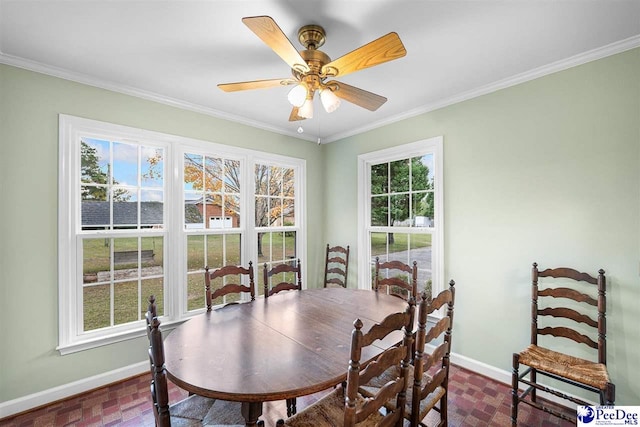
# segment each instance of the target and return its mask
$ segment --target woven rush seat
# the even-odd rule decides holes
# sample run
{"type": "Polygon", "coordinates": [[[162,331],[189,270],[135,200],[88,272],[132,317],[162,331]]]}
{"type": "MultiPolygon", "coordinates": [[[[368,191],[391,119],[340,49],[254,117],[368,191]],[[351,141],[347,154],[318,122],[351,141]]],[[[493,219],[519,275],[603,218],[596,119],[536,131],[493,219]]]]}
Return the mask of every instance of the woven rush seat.
{"type": "MultiPolygon", "coordinates": [[[[388,382],[399,376],[399,369],[392,367],[379,376],[374,378],[366,385],[360,386],[359,391],[364,397],[371,397],[383,386],[388,382]]],[[[420,419],[424,418],[430,409],[434,407],[437,403],[446,393],[445,388],[439,385],[420,402],[420,409],[419,413],[423,416],[420,419]]],[[[406,408],[405,413],[410,414],[412,409],[411,404],[413,397],[413,387],[407,388],[406,408]]],[[[422,383],[425,384],[431,383],[432,377],[425,373],[422,377],[423,379],[422,383]]],[[[385,403],[385,407],[391,410],[395,409],[395,401],[392,400],[385,403]]],[[[408,374],[409,378],[414,378],[414,366],[409,366],[409,370],[408,374]]]]}
{"type": "Polygon", "coordinates": [[[600,389],[604,389],[609,381],[609,376],[605,365],[601,363],[597,363],[580,358],[561,353],[542,347],[535,345],[530,345],[520,353],[520,363],[539,370],[555,374],[582,383],[587,384],[600,389]]]}
{"type": "MultiPolygon", "coordinates": [[[[344,389],[340,386],[319,400],[306,410],[290,417],[284,423],[280,422],[277,426],[314,427],[336,427],[336,420],[342,420],[345,408],[344,389]]],[[[375,427],[383,418],[382,414],[378,413],[370,416],[362,422],[357,424],[357,427],[375,427]]],[[[360,395],[356,400],[356,407],[358,411],[362,407],[364,400],[360,395]]]]}

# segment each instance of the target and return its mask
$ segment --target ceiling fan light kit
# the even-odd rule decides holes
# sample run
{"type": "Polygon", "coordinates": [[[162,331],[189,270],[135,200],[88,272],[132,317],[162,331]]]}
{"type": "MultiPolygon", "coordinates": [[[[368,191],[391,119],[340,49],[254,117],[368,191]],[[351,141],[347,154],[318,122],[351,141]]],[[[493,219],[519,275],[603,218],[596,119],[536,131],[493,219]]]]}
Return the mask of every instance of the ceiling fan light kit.
{"type": "Polygon", "coordinates": [[[290,66],[293,77],[287,78],[218,84],[219,89],[228,92],[275,87],[286,85],[295,85],[287,96],[293,107],[288,121],[304,120],[313,117],[313,96],[318,90],[320,99],[325,110],[330,113],[338,108],[342,99],[374,112],[388,100],[384,97],[335,80],[325,81],[329,78],[334,78],[400,58],[406,55],[406,51],[397,33],[391,32],[332,61],[328,55],[318,49],[326,42],[326,32],[320,25],[308,25],[301,27],[298,33],[298,40],[306,49],[298,51],[271,17],[267,16],[243,17],[242,22],[290,66]]]}
{"type": "Polygon", "coordinates": [[[296,107],[301,107],[304,103],[307,97],[307,90],[306,86],[302,83],[300,83],[291,90],[288,95],[288,99],[291,104],[296,107]]]}
{"type": "Polygon", "coordinates": [[[331,89],[327,88],[320,88],[320,98],[324,108],[327,113],[331,113],[337,109],[340,105],[340,99],[335,95],[331,89]]]}

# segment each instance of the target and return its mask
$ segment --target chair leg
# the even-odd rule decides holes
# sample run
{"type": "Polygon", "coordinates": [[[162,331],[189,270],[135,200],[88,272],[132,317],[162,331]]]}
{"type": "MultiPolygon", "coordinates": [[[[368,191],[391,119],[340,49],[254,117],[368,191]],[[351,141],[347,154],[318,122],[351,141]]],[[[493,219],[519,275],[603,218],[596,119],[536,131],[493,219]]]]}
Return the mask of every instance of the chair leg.
{"type": "MultiPolygon", "coordinates": [[[[530,373],[530,379],[531,383],[536,384],[537,382],[537,370],[533,368],[531,368],[530,373]]],[[[536,402],[536,389],[537,391],[536,387],[532,388],[530,393],[532,402],[536,402]]]]}
{"type": "Polygon", "coordinates": [[[615,399],[615,385],[611,383],[607,383],[604,395],[604,398],[605,402],[602,401],[602,393],[601,396],[601,404],[612,405],[610,406],[614,405],[615,399]]]}
{"type": "Polygon", "coordinates": [[[511,422],[514,427],[517,425],[518,410],[519,398],[518,394],[519,374],[519,354],[514,353],[512,363],[512,391],[511,422]]]}
{"type": "Polygon", "coordinates": [[[295,414],[296,414],[297,410],[296,404],[297,406],[296,398],[288,398],[290,399],[286,399],[287,412],[287,416],[289,417],[295,414]]]}

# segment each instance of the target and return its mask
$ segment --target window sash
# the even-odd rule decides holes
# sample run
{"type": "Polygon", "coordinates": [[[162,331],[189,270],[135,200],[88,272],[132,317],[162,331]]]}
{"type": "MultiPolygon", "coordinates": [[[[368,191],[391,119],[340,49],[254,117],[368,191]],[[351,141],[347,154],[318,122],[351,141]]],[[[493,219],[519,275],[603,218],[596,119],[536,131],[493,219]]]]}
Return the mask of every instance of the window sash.
{"type": "MultiPolygon", "coordinates": [[[[443,206],[443,140],[441,136],[394,147],[358,156],[358,245],[365,250],[359,252],[358,273],[358,288],[371,289],[372,275],[371,233],[397,233],[415,235],[431,235],[431,268],[432,290],[434,295],[444,288],[443,272],[444,268],[444,244],[443,233],[444,229],[443,206]],[[371,168],[375,165],[422,156],[427,154],[433,154],[434,180],[434,222],[431,227],[422,227],[383,225],[372,225],[371,216],[372,191],[371,186],[371,168]]],[[[385,194],[394,194],[391,190],[387,189],[385,194]]],[[[418,269],[424,269],[418,260],[418,269]]]]}
{"type": "MultiPolygon", "coordinates": [[[[200,272],[188,271],[187,253],[188,237],[197,235],[218,236],[240,235],[240,255],[243,266],[253,259],[256,278],[259,272],[256,243],[258,231],[253,223],[255,186],[253,174],[256,163],[292,168],[295,176],[295,224],[282,228],[296,233],[296,248],[305,248],[304,215],[304,199],[301,191],[304,186],[305,164],[304,160],[202,141],[65,115],[60,115],[59,138],[59,244],[59,344],[57,348],[63,355],[144,335],[145,319],[92,331],[82,332],[83,321],[82,302],[83,276],[82,240],[93,238],[109,238],[163,236],[164,282],[164,321],[167,326],[185,319],[204,310],[187,306],[187,286],[174,284],[186,283],[190,276],[203,275],[204,269],[200,272]],[[81,230],[80,161],[79,150],[80,138],[85,136],[108,140],[155,146],[164,148],[164,227],[160,229],[137,229],[81,230]],[[190,230],[185,228],[184,202],[185,198],[183,158],[187,151],[241,162],[240,221],[237,227],[213,229],[190,230]]],[[[145,310],[147,295],[143,295],[140,311],[145,310]]],[[[297,254],[302,260],[307,254],[303,251],[297,254]]],[[[268,228],[273,231],[280,227],[268,228]]]]}

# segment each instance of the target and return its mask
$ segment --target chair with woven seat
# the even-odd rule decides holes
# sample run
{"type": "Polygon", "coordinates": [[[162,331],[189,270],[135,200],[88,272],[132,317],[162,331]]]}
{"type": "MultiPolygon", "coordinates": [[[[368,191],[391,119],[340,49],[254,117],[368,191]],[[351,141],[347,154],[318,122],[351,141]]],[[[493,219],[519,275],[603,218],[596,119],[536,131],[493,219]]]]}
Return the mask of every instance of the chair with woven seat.
{"type": "MultiPolygon", "coordinates": [[[[410,421],[411,427],[424,426],[423,421],[429,415],[429,425],[447,426],[448,420],[448,385],[452,331],[453,313],[455,297],[455,283],[452,279],[449,284],[449,288],[441,292],[433,300],[425,291],[421,293],[418,314],[418,327],[416,335],[415,351],[413,365],[409,367],[409,376],[414,380],[407,393],[407,406],[405,410],[405,418],[410,421]],[[432,326],[427,328],[427,316],[447,305],[446,314],[432,326]],[[429,414],[432,410],[438,413],[440,419],[436,422],[429,414]],[[426,344],[430,345],[431,351],[425,351],[426,344]]],[[[382,375],[375,377],[366,384],[360,387],[360,393],[366,397],[371,397],[393,377],[397,374],[397,370],[386,370],[382,375]]],[[[385,404],[386,409],[395,409],[395,402],[390,401],[385,404]]]]}
{"type": "Polygon", "coordinates": [[[363,322],[359,319],[355,319],[351,339],[350,361],[348,367],[346,389],[340,386],[316,402],[285,421],[279,420],[276,426],[299,427],[327,427],[342,426],[347,427],[402,426],[406,401],[406,393],[409,383],[408,374],[411,356],[410,351],[413,339],[412,329],[414,321],[415,300],[411,297],[404,312],[393,313],[387,316],[379,323],[373,325],[363,333],[363,322]],[[361,360],[363,349],[384,338],[394,331],[403,331],[402,345],[387,348],[361,369],[361,360]],[[392,378],[370,399],[365,399],[358,393],[359,385],[395,366],[399,374],[392,378]],[[388,411],[383,415],[380,411],[387,400],[396,400],[396,408],[388,411]]]}
{"type": "Polygon", "coordinates": [[[417,263],[415,260],[411,266],[400,261],[394,260],[380,263],[379,257],[376,257],[373,288],[375,292],[382,291],[387,293],[407,300],[412,297],[417,298],[417,263]],[[384,270],[384,274],[380,273],[384,270]]]}
{"type": "Polygon", "coordinates": [[[164,348],[160,322],[157,317],[157,312],[154,295],[149,298],[148,310],[146,314],[147,328],[147,333],[150,343],[148,353],[150,362],[151,378],[151,393],[155,422],[157,427],[181,426],[196,426],[211,425],[244,427],[244,419],[241,414],[241,403],[213,399],[197,395],[192,395],[176,403],[169,405],[168,381],[164,363],[164,348]]]}
{"type": "Polygon", "coordinates": [[[555,386],[551,387],[538,381],[539,375],[598,394],[600,405],[613,405],[615,400],[615,386],[609,378],[606,363],[606,299],[606,280],[603,269],[599,269],[597,278],[570,268],[556,268],[539,271],[537,263],[533,263],[532,276],[531,344],[521,352],[513,354],[511,422],[513,426],[517,425],[518,403],[524,403],[569,421],[576,422],[576,418],[572,418],[537,398],[536,391],[540,390],[578,405],[589,406],[593,404],[581,398],[569,394],[555,386]],[[575,350],[566,344],[575,341],[575,350]],[[521,394],[519,390],[520,383],[526,387],[521,394]],[[589,360],[582,357],[589,353],[593,354],[589,360]],[[554,350],[555,345],[562,346],[562,351],[554,350]],[[520,374],[520,365],[525,366],[525,370],[520,374]]]}
{"type": "MultiPolygon", "coordinates": [[[[266,298],[280,292],[288,290],[302,290],[301,271],[301,262],[298,258],[295,266],[288,263],[275,265],[273,268],[269,269],[267,263],[264,264],[263,275],[264,297],[266,298]],[[281,280],[275,284],[271,283],[275,280],[281,280]]],[[[290,398],[286,400],[287,412],[287,417],[295,414],[297,410],[296,398],[290,398]]]]}
{"type": "Polygon", "coordinates": [[[206,301],[207,311],[211,311],[212,305],[218,298],[222,298],[221,304],[224,306],[238,303],[242,293],[249,293],[251,302],[255,300],[254,270],[252,262],[250,261],[247,269],[241,266],[229,265],[216,269],[210,272],[209,267],[205,267],[205,279],[206,301]],[[240,284],[243,276],[247,277],[248,285],[240,284]],[[212,293],[212,285],[220,284],[212,293]]]}
{"type": "Polygon", "coordinates": [[[347,287],[347,283],[350,247],[335,246],[331,247],[327,243],[326,250],[324,282],[324,287],[340,287],[345,288],[347,287]]]}
{"type": "Polygon", "coordinates": [[[301,266],[300,259],[297,259],[297,262],[293,265],[286,263],[275,265],[273,268],[269,269],[267,263],[264,264],[263,276],[264,296],[268,297],[285,290],[302,290],[301,271],[301,266]],[[269,283],[274,280],[281,280],[277,284],[269,283]],[[276,279],[271,278],[276,275],[276,279]]]}

